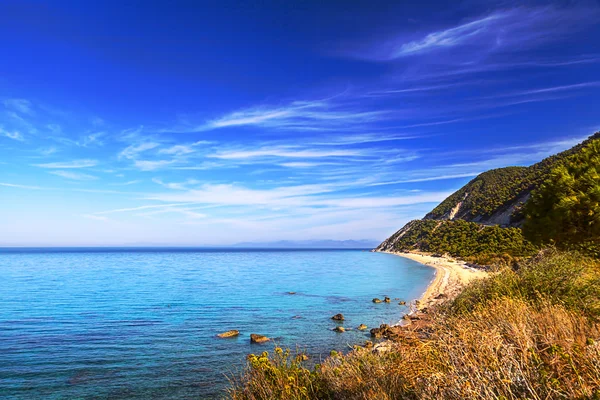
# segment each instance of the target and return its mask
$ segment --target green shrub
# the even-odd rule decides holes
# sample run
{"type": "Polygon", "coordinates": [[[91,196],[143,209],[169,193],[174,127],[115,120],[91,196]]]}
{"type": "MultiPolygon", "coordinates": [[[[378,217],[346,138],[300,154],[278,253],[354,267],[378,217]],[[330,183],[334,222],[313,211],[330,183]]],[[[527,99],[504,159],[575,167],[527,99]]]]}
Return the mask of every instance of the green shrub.
{"type": "Polygon", "coordinates": [[[531,198],[525,206],[526,220],[523,228],[526,236],[532,241],[538,244],[553,244],[560,248],[567,249],[574,249],[585,252],[596,257],[600,257],[600,140],[593,140],[578,152],[565,159],[549,173],[548,177],[540,187],[534,191],[531,198]]]}

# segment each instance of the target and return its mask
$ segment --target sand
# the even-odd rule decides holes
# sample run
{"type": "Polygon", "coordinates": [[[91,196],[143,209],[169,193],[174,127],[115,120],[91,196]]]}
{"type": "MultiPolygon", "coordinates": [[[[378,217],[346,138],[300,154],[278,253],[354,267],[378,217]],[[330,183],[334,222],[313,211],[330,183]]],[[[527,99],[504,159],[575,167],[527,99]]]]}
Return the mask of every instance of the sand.
{"type": "Polygon", "coordinates": [[[419,309],[430,306],[442,300],[455,297],[464,285],[475,279],[480,279],[489,276],[489,272],[479,269],[472,268],[466,265],[466,263],[449,257],[436,257],[418,252],[403,253],[399,252],[385,252],[387,253],[405,257],[436,269],[436,275],[424,293],[419,300],[418,307],[419,309]],[[437,297],[441,294],[445,295],[443,299],[437,297]]]}

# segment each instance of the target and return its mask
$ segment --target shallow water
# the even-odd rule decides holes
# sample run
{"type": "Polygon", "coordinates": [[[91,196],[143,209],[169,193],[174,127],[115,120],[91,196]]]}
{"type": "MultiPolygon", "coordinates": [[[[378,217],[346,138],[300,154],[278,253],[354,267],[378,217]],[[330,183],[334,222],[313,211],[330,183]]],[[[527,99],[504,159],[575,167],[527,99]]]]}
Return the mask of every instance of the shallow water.
{"type": "Polygon", "coordinates": [[[275,338],[278,345],[304,348],[315,360],[332,349],[347,350],[349,345],[366,340],[370,333],[353,330],[341,334],[330,331],[337,324],[329,318],[340,311],[345,315],[344,327],[353,328],[364,322],[370,327],[399,320],[406,309],[395,301],[390,304],[373,304],[371,298],[385,296],[409,300],[419,297],[435,274],[433,269],[394,255],[353,250],[303,250],[141,249],[54,249],[0,249],[0,399],[56,398],[218,398],[227,384],[227,375],[239,369],[248,353],[272,350],[273,344],[253,345],[249,343],[250,332],[275,338]],[[240,337],[217,340],[216,334],[230,329],[240,329],[240,337]]]}

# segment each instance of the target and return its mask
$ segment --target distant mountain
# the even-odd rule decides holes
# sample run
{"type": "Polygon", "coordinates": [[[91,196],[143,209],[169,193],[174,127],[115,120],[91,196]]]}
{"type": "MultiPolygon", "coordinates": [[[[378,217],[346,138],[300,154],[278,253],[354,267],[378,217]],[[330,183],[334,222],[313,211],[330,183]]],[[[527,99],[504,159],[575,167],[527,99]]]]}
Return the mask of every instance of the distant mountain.
{"type": "MultiPolygon", "coordinates": [[[[443,201],[421,220],[411,221],[379,245],[376,250],[380,251],[407,250],[418,250],[451,254],[460,257],[475,257],[485,254],[505,257],[522,256],[535,250],[528,241],[535,237],[531,234],[523,236],[521,229],[526,220],[556,218],[553,213],[560,207],[566,209],[588,201],[586,210],[565,211],[565,220],[577,213],[581,216],[578,221],[572,220],[557,229],[567,232],[591,232],[589,225],[597,226],[596,217],[598,205],[594,202],[600,188],[598,181],[595,149],[600,146],[600,131],[581,143],[570,149],[547,158],[529,167],[509,167],[491,170],[479,175],[443,201]],[[545,187],[545,192],[552,192],[551,187],[561,191],[562,198],[546,205],[547,210],[537,210],[535,216],[527,214],[527,207],[531,205],[530,198],[535,197],[541,187],[545,187]],[[584,187],[575,189],[573,184],[584,172],[576,170],[576,166],[589,163],[584,187]],[[561,168],[566,177],[561,181],[556,179],[557,171],[561,168]]],[[[546,238],[545,243],[557,243],[556,237],[546,238]]],[[[543,242],[534,240],[538,245],[543,242]]]]}
{"type": "Polygon", "coordinates": [[[308,240],[296,241],[282,240],[283,241],[267,242],[244,242],[233,245],[233,247],[242,248],[288,248],[293,249],[300,248],[311,249],[315,248],[322,249],[371,249],[378,245],[378,241],[373,240],[308,240]]]}

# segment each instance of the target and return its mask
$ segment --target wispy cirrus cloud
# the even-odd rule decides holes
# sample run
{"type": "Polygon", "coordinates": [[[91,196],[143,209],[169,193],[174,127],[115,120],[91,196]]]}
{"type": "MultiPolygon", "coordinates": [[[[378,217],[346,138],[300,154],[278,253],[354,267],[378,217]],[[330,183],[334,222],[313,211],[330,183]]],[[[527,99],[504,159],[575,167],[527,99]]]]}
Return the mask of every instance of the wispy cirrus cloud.
{"type": "Polygon", "coordinates": [[[102,139],[107,134],[104,132],[94,132],[92,133],[88,133],[76,139],[72,139],[67,137],[57,136],[53,137],[54,140],[58,142],[63,144],[70,145],[87,148],[88,147],[97,147],[105,145],[102,139]]]}
{"type": "Polygon", "coordinates": [[[152,142],[143,142],[141,143],[131,144],[121,151],[118,156],[119,158],[134,159],[146,151],[154,149],[160,146],[160,143],[152,142]]]}
{"type": "Polygon", "coordinates": [[[14,130],[15,131],[10,131],[6,130],[1,127],[0,128],[0,136],[2,136],[13,140],[20,141],[25,141],[25,139],[23,135],[18,131],[14,130]]]}
{"type": "Polygon", "coordinates": [[[183,156],[195,153],[198,151],[198,147],[208,145],[214,144],[214,142],[205,140],[201,140],[192,143],[184,144],[176,144],[159,150],[158,154],[170,155],[175,156],[183,156]]]}
{"type": "Polygon", "coordinates": [[[340,165],[339,163],[329,162],[283,162],[285,163],[281,163],[277,164],[277,165],[288,168],[310,168],[317,167],[321,166],[340,165]]]}
{"type": "Polygon", "coordinates": [[[0,186],[8,187],[13,188],[25,189],[36,190],[44,190],[45,188],[37,186],[26,185],[9,183],[4,182],[0,182],[0,186]]]}
{"type": "Polygon", "coordinates": [[[405,34],[390,40],[380,42],[361,52],[351,51],[354,56],[379,61],[388,61],[452,50],[455,62],[460,61],[466,54],[471,59],[489,54],[517,50],[522,51],[556,39],[560,39],[585,26],[593,23],[600,14],[600,7],[593,3],[581,3],[574,6],[561,7],[554,5],[531,7],[517,7],[506,9],[499,9],[486,14],[443,29],[429,32],[418,38],[405,34]],[[462,53],[456,53],[457,49],[467,49],[462,53]]]}
{"type": "Polygon", "coordinates": [[[290,146],[266,147],[256,149],[236,150],[227,150],[207,155],[211,158],[226,159],[243,159],[263,157],[294,158],[318,158],[341,157],[360,156],[366,154],[369,150],[360,149],[326,150],[299,148],[290,146]]]}
{"type": "Polygon", "coordinates": [[[589,88],[596,88],[600,87],[600,81],[591,81],[589,82],[585,82],[574,84],[556,86],[533,89],[529,89],[510,93],[502,95],[502,94],[494,96],[496,97],[519,96],[533,95],[561,92],[571,91],[589,88]]]}
{"type": "Polygon", "coordinates": [[[25,99],[18,99],[15,98],[11,99],[6,99],[2,102],[6,108],[19,113],[31,115],[33,112],[32,108],[32,104],[29,100],[25,99]]]}
{"type": "Polygon", "coordinates": [[[98,161],[90,159],[80,159],[78,160],[46,163],[34,164],[34,166],[42,168],[53,169],[74,169],[94,167],[94,166],[98,165],[98,161]]]}
{"type": "Polygon", "coordinates": [[[150,194],[146,197],[150,200],[157,200],[171,203],[199,204],[250,206],[262,205],[272,207],[326,206],[335,207],[368,207],[387,206],[391,207],[440,201],[450,193],[423,193],[407,196],[382,196],[376,197],[365,195],[349,198],[347,194],[335,193],[354,187],[359,187],[365,184],[361,181],[348,181],[350,182],[323,184],[311,184],[287,186],[280,186],[264,189],[250,188],[245,186],[232,184],[203,184],[195,188],[183,192],[150,194]]]}
{"type": "Polygon", "coordinates": [[[178,163],[176,160],[134,160],[134,166],[142,171],[153,171],[171,165],[178,163]]]}
{"type": "Polygon", "coordinates": [[[294,101],[286,105],[278,106],[257,106],[235,111],[197,125],[180,126],[159,130],[163,132],[182,133],[199,132],[232,127],[250,126],[283,130],[329,130],[343,127],[347,128],[359,124],[365,124],[382,119],[389,112],[385,110],[379,110],[371,111],[357,108],[343,103],[336,95],[328,99],[311,101],[294,101]]]}
{"type": "Polygon", "coordinates": [[[511,14],[510,12],[497,12],[484,17],[455,27],[440,31],[431,33],[421,39],[401,44],[398,48],[393,50],[389,55],[391,59],[435,50],[436,48],[453,47],[463,44],[480,36],[490,32],[496,24],[509,18],[511,14]]]}
{"type": "Polygon", "coordinates": [[[72,180],[81,181],[85,181],[96,180],[97,178],[98,177],[87,174],[78,172],[58,170],[52,170],[54,171],[49,171],[49,173],[68,179],[72,180]]]}

